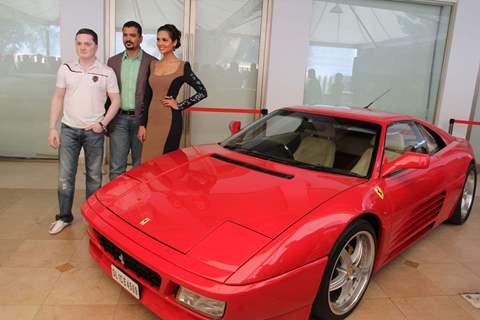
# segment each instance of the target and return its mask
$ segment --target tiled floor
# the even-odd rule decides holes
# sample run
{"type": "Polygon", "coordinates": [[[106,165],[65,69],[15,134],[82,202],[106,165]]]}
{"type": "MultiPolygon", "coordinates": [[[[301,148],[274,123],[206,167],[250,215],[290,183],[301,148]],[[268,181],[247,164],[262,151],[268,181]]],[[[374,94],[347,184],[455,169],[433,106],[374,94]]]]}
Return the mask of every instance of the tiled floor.
{"type": "MultiPolygon", "coordinates": [[[[154,315],[128,295],[94,264],[88,254],[84,223],[78,209],[84,197],[84,178],[81,172],[77,177],[78,190],[75,201],[74,212],[76,218],[75,223],[57,236],[50,236],[46,231],[57,209],[56,188],[57,167],[55,162],[14,162],[0,161],[0,320],[42,320],[59,319],[64,320],[95,319],[104,320],[117,319],[157,319],[154,315]]],[[[379,319],[446,320],[480,319],[480,309],[475,309],[460,297],[460,293],[480,290],[480,202],[477,198],[478,204],[466,225],[460,227],[448,225],[442,225],[424,239],[420,241],[374,276],[363,302],[347,320],[379,319]]]]}

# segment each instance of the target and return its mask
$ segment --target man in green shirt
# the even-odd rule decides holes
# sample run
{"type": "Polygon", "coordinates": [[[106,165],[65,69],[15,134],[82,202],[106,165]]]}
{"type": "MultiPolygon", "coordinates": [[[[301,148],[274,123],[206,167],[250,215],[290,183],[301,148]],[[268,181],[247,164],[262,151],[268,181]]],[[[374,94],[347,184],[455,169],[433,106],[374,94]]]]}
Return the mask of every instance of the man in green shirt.
{"type": "Polygon", "coordinates": [[[142,143],[137,137],[139,122],[145,109],[145,104],[149,105],[151,98],[151,90],[148,84],[148,80],[150,71],[150,62],[157,59],[143,51],[140,46],[142,39],[142,27],[136,21],[129,21],[124,24],[122,29],[123,37],[123,43],[126,50],[110,58],[107,63],[115,72],[120,90],[121,96],[121,107],[119,112],[109,127],[110,137],[110,163],[109,178],[112,180],[126,171],[128,155],[131,150],[133,166],[139,165],[141,161],[142,143]]]}

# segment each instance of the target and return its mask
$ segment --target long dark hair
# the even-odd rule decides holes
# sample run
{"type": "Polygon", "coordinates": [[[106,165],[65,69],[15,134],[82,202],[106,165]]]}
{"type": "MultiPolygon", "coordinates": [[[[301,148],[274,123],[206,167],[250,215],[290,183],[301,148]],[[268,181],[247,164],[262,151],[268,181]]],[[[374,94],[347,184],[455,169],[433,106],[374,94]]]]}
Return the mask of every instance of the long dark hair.
{"type": "Polygon", "coordinates": [[[171,24],[166,24],[158,28],[157,33],[161,31],[165,31],[168,32],[170,37],[172,41],[176,41],[176,44],[175,49],[179,48],[181,45],[181,32],[177,29],[175,25],[171,24]]]}

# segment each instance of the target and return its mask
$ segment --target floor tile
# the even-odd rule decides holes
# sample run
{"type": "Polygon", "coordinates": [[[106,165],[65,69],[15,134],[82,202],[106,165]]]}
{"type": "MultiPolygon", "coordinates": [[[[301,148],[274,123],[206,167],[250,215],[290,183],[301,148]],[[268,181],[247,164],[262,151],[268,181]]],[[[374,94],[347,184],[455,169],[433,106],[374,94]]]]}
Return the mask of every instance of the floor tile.
{"type": "Polygon", "coordinates": [[[69,261],[70,259],[77,250],[81,244],[81,241],[77,240],[25,240],[3,265],[5,267],[32,267],[43,268],[47,267],[54,268],[69,261]]]}
{"type": "Polygon", "coordinates": [[[158,320],[159,318],[150,311],[141,305],[131,305],[125,304],[127,305],[118,305],[117,309],[115,313],[114,320],[128,320],[132,319],[139,320],[158,320]]]}
{"type": "Polygon", "coordinates": [[[125,290],[121,290],[121,293],[119,299],[118,304],[130,304],[128,305],[140,304],[139,300],[138,300],[125,290]]]}
{"type": "Polygon", "coordinates": [[[368,288],[364,296],[364,299],[370,299],[383,298],[387,298],[387,296],[383,290],[379,287],[375,280],[375,274],[369,284],[368,288]]]}
{"type": "Polygon", "coordinates": [[[433,320],[431,319],[440,320],[471,320],[472,318],[468,313],[459,306],[448,296],[436,296],[434,297],[423,297],[401,298],[393,298],[392,301],[406,316],[408,320],[433,320]]]}
{"type": "Polygon", "coordinates": [[[27,238],[35,227],[38,227],[39,223],[34,220],[30,219],[19,219],[15,217],[6,216],[0,215],[0,240],[23,240],[27,238]]]}
{"type": "Polygon", "coordinates": [[[90,267],[95,268],[100,268],[91,256],[89,252],[89,240],[88,235],[81,240],[80,239],[81,243],[77,249],[69,260],[70,263],[76,267],[81,268],[86,268],[90,267]]]}
{"type": "Polygon", "coordinates": [[[424,264],[420,265],[419,270],[429,279],[444,292],[450,295],[454,295],[480,289],[480,278],[458,263],[450,263],[448,264],[424,264]]]}
{"type": "Polygon", "coordinates": [[[63,273],[58,281],[52,290],[45,303],[47,305],[110,305],[114,305],[118,303],[121,287],[115,283],[112,279],[108,277],[98,268],[76,268],[68,272],[63,273]]]}
{"type": "Polygon", "coordinates": [[[17,192],[19,191],[15,189],[5,188],[0,188],[0,214],[6,209],[8,208],[12,205],[17,201],[21,199],[22,195],[17,192]]]}
{"type": "Polygon", "coordinates": [[[8,268],[0,267],[0,305],[41,305],[45,300],[59,278],[61,273],[51,268],[8,268]]]}
{"type": "Polygon", "coordinates": [[[469,314],[472,318],[476,320],[480,320],[480,309],[475,308],[468,302],[462,297],[459,295],[455,295],[457,296],[451,296],[450,298],[458,305],[469,314]]]}
{"type": "Polygon", "coordinates": [[[2,266],[10,257],[19,247],[24,240],[0,240],[0,266],[2,266]]]}
{"type": "Polygon", "coordinates": [[[105,306],[97,305],[71,305],[51,306],[44,305],[40,309],[36,315],[32,320],[109,320],[113,319],[116,310],[116,306],[112,305],[105,306]]]}
{"type": "Polygon", "coordinates": [[[41,306],[1,306],[0,304],[0,320],[30,320],[34,319],[35,314],[37,313],[40,307],[41,306]]]}
{"type": "Polygon", "coordinates": [[[446,294],[436,284],[417,269],[404,264],[405,260],[398,258],[378,272],[375,277],[375,281],[385,294],[389,297],[412,297],[421,296],[442,295],[446,294]]]}
{"type": "Polygon", "coordinates": [[[357,308],[346,320],[405,320],[406,318],[400,310],[393,304],[391,300],[387,298],[381,299],[367,299],[363,300],[357,308]]]}
{"type": "MultiPolygon", "coordinates": [[[[425,263],[444,263],[455,262],[455,258],[442,246],[438,245],[438,241],[436,242],[429,238],[425,238],[418,241],[412,246],[405,251],[402,255],[404,259],[415,262],[420,264],[425,263]]],[[[436,233],[436,230],[432,231],[436,233]]]]}

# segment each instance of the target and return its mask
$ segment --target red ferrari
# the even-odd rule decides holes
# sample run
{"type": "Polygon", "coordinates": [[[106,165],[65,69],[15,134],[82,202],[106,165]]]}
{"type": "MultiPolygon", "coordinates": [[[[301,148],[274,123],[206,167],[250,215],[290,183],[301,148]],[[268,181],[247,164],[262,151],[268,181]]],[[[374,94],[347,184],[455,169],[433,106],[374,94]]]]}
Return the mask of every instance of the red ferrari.
{"type": "Polygon", "coordinates": [[[476,185],[476,171],[472,148],[465,139],[456,138],[423,121],[410,117],[363,109],[330,107],[294,107],[278,110],[256,121],[221,143],[189,147],[159,157],[127,172],[99,190],[81,208],[89,225],[90,253],[104,271],[163,320],[196,319],[235,319],[240,320],[271,319],[343,319],[351,313],[361,300],[373,273],[444,221],[462,225],[468,218],[473,204],[476,185]]]}

